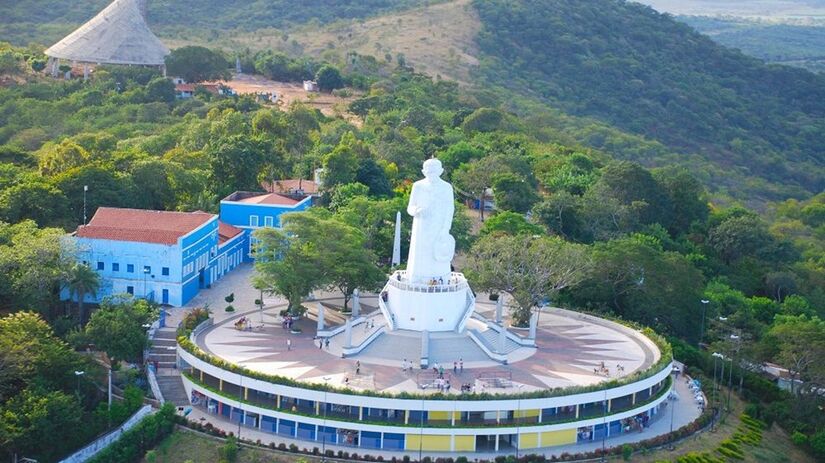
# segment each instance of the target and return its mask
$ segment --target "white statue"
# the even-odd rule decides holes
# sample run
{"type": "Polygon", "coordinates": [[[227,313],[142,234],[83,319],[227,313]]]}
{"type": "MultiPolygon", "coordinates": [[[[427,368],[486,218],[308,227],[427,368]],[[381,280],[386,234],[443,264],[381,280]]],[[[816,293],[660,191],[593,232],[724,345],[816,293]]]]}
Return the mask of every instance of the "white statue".
{"type": "Polygon", "coordinates": [[[422,172],[425,178],[414,183],[412,189],[407,211],[413,218],[410,246],[407,268],[407,277],[410,282],[421,284],[447,284],[451,274],[451,263],[455,249],[455,240],[450,234],[454,211],[454,199],[452,186],[439,177],[444,172],[441,162],[436,159],[430,159],[424,162],[422,172]]]}

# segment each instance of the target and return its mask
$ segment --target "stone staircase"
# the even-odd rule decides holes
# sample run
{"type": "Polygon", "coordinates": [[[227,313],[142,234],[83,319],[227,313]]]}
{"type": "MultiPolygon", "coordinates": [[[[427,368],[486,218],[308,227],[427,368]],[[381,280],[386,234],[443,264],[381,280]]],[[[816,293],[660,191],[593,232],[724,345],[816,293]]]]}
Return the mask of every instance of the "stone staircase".
{"type": "Polygon", "coordinates": [[[152,345],[147,360],[151,363],[157,362],[158,369],[174,368],[176,360],[176,330],[172,328],[161,328],[155,332],[154,338],[150,341],[152,345]]]}
{"type": "Polygon", "coordinates": [[[184,387],[180,374],[176,367],[176,330],[173,328],[162,328],[156,331],[151,343],[151,348],[147,360],[151,363],[157,363],[156,379],[161,393],[165,401],[173,404],[176,406],[184,406],[189,404],[189,399],[184,387]]]}
{"type": "Polygon", "coordinates": [[[178,374],[171,374],[169,375],[160,375],[156,377],[162,395],[165,401],[173,404],[176,406],[186,406],[190,403],[180,375],[178,374]]]}
{"type": "Polygon", "coordinates": [[[521,346],[509,338],[507,338],[505,347],[503,352],[501,352],[498,332],[492,329],[488,329],[483,331],[479,331],[475,329],[472,330],[477,337],[490,351],[506,355],[520,348],[521,346]]]}

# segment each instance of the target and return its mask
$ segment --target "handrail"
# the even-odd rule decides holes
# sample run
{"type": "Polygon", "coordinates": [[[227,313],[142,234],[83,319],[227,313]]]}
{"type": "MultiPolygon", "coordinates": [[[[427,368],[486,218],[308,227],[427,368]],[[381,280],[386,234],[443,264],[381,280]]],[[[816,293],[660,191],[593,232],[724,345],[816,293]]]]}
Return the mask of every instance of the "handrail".
{"type": "Polygon", "coordinates": [[[463,274],[455,272],[451,273],[450,279],[457,282],[453,284],[438,284],[434,285],[410,283],[406,282],[406,271],[397,271],[388,279],[388,284],[401,290],[428,293],[438,293],[457,292],[469,288],[469,284],[463,274]]]}

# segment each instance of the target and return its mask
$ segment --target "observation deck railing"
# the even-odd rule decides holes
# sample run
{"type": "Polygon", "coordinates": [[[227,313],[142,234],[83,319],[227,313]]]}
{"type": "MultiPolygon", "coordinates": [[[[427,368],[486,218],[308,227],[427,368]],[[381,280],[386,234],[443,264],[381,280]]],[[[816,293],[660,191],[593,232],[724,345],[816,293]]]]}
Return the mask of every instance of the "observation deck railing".
{"type": "Polygon", "coordinates": [[[410,283],[407,278],[406,271],[395,271],[388,281],[388,284],[396,288],[406,291],[410,291],[426,293],[443,293],[465,291],[469,286],[467,281],[462,273],[453,272],[448,280],[446,284],[430,284],[410,283]]]}

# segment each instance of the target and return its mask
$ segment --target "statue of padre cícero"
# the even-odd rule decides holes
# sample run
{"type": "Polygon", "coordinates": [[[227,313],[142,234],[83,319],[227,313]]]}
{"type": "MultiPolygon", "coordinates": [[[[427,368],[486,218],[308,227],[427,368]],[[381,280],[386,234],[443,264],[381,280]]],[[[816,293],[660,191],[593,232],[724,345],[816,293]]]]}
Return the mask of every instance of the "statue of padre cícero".
{"type": "Polygon", "coordinates": [[[455,208],[453,189],[451,185],[440,177],[443,172],[442,163],[436,159],[429,159],[424,162],[422,172],[425,178],[414,183],[412,189],[407,211],[413,217],[413,221],[406,275],[409,282],[416,284],[426,284],[434,282],[445,285],[449,280],[451,273],[451,263],[455,249],[455,240],[450,233],[455,208]]]}

